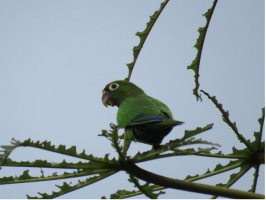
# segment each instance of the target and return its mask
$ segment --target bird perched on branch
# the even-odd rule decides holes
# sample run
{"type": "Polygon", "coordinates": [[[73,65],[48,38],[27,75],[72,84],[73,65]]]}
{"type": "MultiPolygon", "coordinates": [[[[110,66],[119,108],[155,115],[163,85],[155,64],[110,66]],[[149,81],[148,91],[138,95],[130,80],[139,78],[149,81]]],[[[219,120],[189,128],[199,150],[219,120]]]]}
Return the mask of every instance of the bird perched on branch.
{"type": "Polygon", "coordinates": [[[158,100],[145,94],[143,90],[134,84],[128,81],[118,80],[110,83],[106,85],[102,92],[102,102],[107,108],[107,105],[119,107],[117,114],[117,124],[119,128],[125,128],[124,137],[124,143],[123,148],[126,152],[130,145],[131,141],[139,142],[147,144],[152,145],[154,149],[158,149],[163,139],[172,129],[175,126],[183,124],[183,122],[174,120],[172,114],[170,110],[165,104],[158,100]]]}

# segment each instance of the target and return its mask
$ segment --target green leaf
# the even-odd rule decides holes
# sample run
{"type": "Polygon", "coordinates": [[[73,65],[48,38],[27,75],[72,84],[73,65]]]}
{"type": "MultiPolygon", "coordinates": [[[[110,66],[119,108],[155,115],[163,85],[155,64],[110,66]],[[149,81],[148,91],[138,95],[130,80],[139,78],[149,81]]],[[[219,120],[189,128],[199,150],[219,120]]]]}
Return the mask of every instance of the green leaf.
{"type": "Polygon", "coordinates": [[[198,76],[199,78],[199,71],[200,61],[202,53],[203,46],[209,24],[214,10],[217,2],[219,0],[214,0],[212,7],[204,14],[203,15],[206,19],[206,25],[203,27],[198,28],[199,36],[194,46],[197,50],[198,51],[196,57],[188,67],[187,65],[187,69],[192,69],[195,73],[195,83],[196,85],[194,89],[193,88],[193,93],[196,97],[197,101],[199,99],[201,99],[201,97],[198,93],[199,83],[198,76]]]}
{"type": "Polygon", "coordinates": [[[13,184],[18,183],[35,182],[40,181],[55,180],[69,178],[74,178],[83,176],[87,176],[92,175],[106,173],[110,172],[114,172],[114,169],[99,169],[95,168],[97,169],[77,169],[71,173],[67,172],[62,173],[64,174],[58,175],[57,172],[56,172],[49,176],[44,176],[43,171],[41,171],[42,175],[39,177],[31,177],[29,174],[29,170],[25,170],[22,175],[13,177],[14,176],[0,178],[0,185],[3,184],[13,184]]]}
{"type": "Polygon", "coordinates": [[[264,142],[262,145],[261,141],[263,130],[264,121],[265,117],[265,108],[266,107],[262,108],[262,117],[258,119],[258,121],[260,125],[260,130],[258,134],[258,132],[254,132],[254,135],[256,139],[256,142],[257,152],[261,151],[262,148],[263,152],[265,151],[265,147],[264,142]]]}
{"type": "Polygon", "coordinates": [[[135,64],[139,54],[143,46],[146,39],[147,39],[148,35],[150,32],[153,26],[164,8],[168,2],[170,0],[165,0],[161,5],[159,10],[154,12],[155,13],[151,16],[150,17],[150,21],[148,22],[146,27],[144,31],[142,32],[137,32],[136,35],[139,36],[140,40],[140,43],[136,46],[133,47],[133,60],[131,63],[127,64],[129,71],[128,76],[125,80],[129,81],[135,64]]]}
{"type": "MultiPolygon", "coordinates": [[[[110,199],[121,199],[136,196],[142,194],[143,194],[143,192],[139,190],[138,191],[132,190],[134,191],[122,190],[117,190],[117,192],[110,195],[110,199]]],[[[149,183],[145,183],[145,184],[141,186],[139,185],[142,189],[143,190],[149,194],[147,195],[149,195],[154,198],[159,198],[157,197],[161,194],[165,194],[165,192],[161,191],[158,193],[153,193],[153,191],[155,191],[160,190],[165,188],[158,185],[153,185],[155,184],[150,185],[149,183]]],[[[131,182],[133,182],[133,180],[131,179],[128,180],[131,182]]],[[[136,180],[138,185],[138,181],[135,177],[135,182],[136,180]]]]}
{"type": "Polygon", "coordinates": [[[78,180],[80,181],[76,184],[72,186],[71,186],[65,182],[64,181],[63,185],[59,186],[55,185],[60,189],[58,192],[54,192],[53,190],[52,194],[42,193],[38,193],[42,196],[40,198],[36,196],[34,197],[27,195],[28,199],[48,199],[55,198],[62,195],[73,191],[89,185],[105,178],[117,172],[106,172],[108,173],[103,173],[97,176],[95,176],[85,179],[87,180],[82,181],[78,180]]]}
{"type": "MultiPolygon", "coordinates": [[[[26,161],[17,162],[10,159],[5,159],[2,164],[4,166],[14,166],[33,167],[38,167],[57,168],[82,169],[80,168],[87,169],[111,169],[109,168],[116,169],[114,168],[120,169],[118,160],[117,162],[117,166],[116,168],[113,164],[111,165],[105,163],[95,162],[96,161],[82,162],[80,161],[76,163],[69,163],[64,160],[61,163],[49,162],[46,160],[36,160],[32,162],[26,161]]],[[[108,159],[106,154],[106,157],[102,159],[104,160],[108,159]]]]}
{"type": "Polygon", "coordinates": [[[135,185],[135,186],[139,188],[139,190],[149,198],[152,199],[157,199],[159,195],[165,193],[161,191],[158,193],[153,193],[153,188],[148,184],[151,184],[147,182],[143,185],[140,185],[137,178],[136,178],[131,175],[130,174],[129,182],[133,182],[135,185]]]}
{"type": "Polygon", "coordinates": [[[258,164],[252,167],[256,168],[255,169],[255,173],[254,171],[253,177],[254,177],[252,185],[250,190],[247,191],[249,192],[254,192],[255,194],[257,182],[259,173],[259,166],[261,165],[258,164]]]}
{"type": "Polygon", "coordinates": [[[14,176],[0,178],[0,184],[14,183],[23,182],[27,182],[32,181],[38,179],[38,177],[33,177],[29,175],[29,170],[25,170],[20,176],[18,176],[12,177],[14,176]]]}
{"type": "Polygon", "coordinates": [[[28,139],[23,142],[19,142],[18,146],[21,146],[28,147],[26,146],[38,148],[45,150],[51,151],[53,152],[71,156],[78,158],[86,159],[92,161],[100,163],[109,165],[113,165],[114,167],[119,165],[119,163],[114,157],[112,160],[108,159],[108,155],[110,154],[106,154],[104,158],[99,158],[95,157],[91,154],[89,155],[85,154],[85,150],[78,154],[76,151],[76,146],[73,146],[68,149],[66,149],[65,145],[60,145],[57,147],[54,146],[56,145],[51,145],[51,143],[50,141],[46,141],[42,142],[38,141],[35,142],[30,139],[28,139]]]}
{"type": "Polygon", "coordinates": [[[1,150],[0,152],[3,152],[3,154],[0,154],[0,170],[2,165],[2,164],[4,161],[4,160],[8,158],[12,151],[20,145],[20,142],[15,140],[16,139],[12,138],[11,143],[13,145],[1,145],[0,147],[4,149],[5,150],[1,150]]]}
{"type": "Polygon", "coordinates": [[[241,160],[237,160],[235,161],[231,161],[227,164],[223,166],[224,165],[218,164],[217,164],[213,171],[211,171],[208,169],[204,174],[200,175],[197,174],[193,176],[188,175],[184,180],[190,181],[194,181],[209,177],[215,175],[231,170],[239,167],[246,164],[246,162],[244,162],[241,160]]]}
{"type": "Polygon", "coordinates": [[[28,172],[29,172],[29,170],[25,170],[22,175],[21,175],[15,180],[28,180],[35,179],[38,177],[31,177],[28,172]]]}
{"type": "MultiPolygon", "coordinates": [[[[239,150],[234,147],[232,149],[233,153],[227,155],[230,155],[228,156],[233,155],[240,155],[247,156],[247,157],[250,161],[251,162],[254,164],[264,164],[265,162],[265,155],[264,151],[258,154],[254,154],[249,150],[251,149],[246,148],[239,150]]],[[[250,143],[251,144],[249,145],[254,147],[256,145],[256,141],[252,141],[254,142],[250,143]]],[[[264,142],[262,142],[262,146],[264,146],[264,142]]]]}
{"type": "Polygon", "coordinates": [[[208,130],[212,129],[213,125],[213,123],[211,124],[209,124],[202,128],[198,127],[196,129],[192,130],[185,130],[185,133],[182,139],[186,139],[201,133],[208,130]]]}
{"type": "MultiPolygon", "coordinates": [[[[137,152],[137,154],[133,157],[132,161],[135,162],[141,162],[160,158],[165,157],[180,155],[186,155],[198,154],[199,152],[193,149],[185,149],[179,150],[181,149],[174,149],[177,147],[181,147],[186,145],[199,144],[205,144],[217,146],[221,146],[219,144],[206,141],[206,140],[191,138],[191,137],[204,132],[211,129],[213,125],[214,124],[209,124],[203,128],[198,127],[194,130],[188,131],[186,129],[183,138],[179,139],[172,140],[167,143],[163,145],[161,145],[161,148],[157,150],[152,149],[152,150],[140,153],[141,152],[137,152]],[[169,150],[173,150],[175,152],[166,154],[161,154],[169,150]]],[[[210,150],[215,149],[214,147],[206,149],[203,151],[206,152],[210,153],[210,150]]]]}
{"type": "MultiPolygon", "coordinates": [[[[248,164],[247,165],[241,166],[239,172],[231,174],[229,179],[227,183],[223,184],[221,183],[215,185],[217,186],[229,188],[231,186],[245,174],[252,166],[253,165],[248,164]]],[[[218,196],[214,196],[211,198],[215,198],[218,196]]]]}
{"type": "Polygon", "coordinates": [[[229,116],[229,112],[224,110],[222,107],[222,104],[219,104],[215,97],[216,96],[212,96],[212,97],[206,92],[202,90],[199,90],[202,92],[213,102],[220,111],[222,114],[222,118],[225,123],[228,124],[235,133],[237,136],[237,137],[241,143],[243,142],[249,149],[249,150],[255,154],[256,152],[250,145],[250,141],[245,139],[243,135],[239,133],[235,122],[233,123],[230,121],[229,116]]]}
{"type": "Polygon", "coordinates": [[[120,161],[121,161],[125,164],[126,164],[125,161],[126,154],[127,152],[127,148],[124,152],[122,146],[119,146],[120,141],[118,137],[118,126],[114,125],[115,124],[110,124],[111,129],[109,133],[108,133],[112,139],[111,138],[112,143],[111,144],[117,152],[119,156],[120,161]]]}

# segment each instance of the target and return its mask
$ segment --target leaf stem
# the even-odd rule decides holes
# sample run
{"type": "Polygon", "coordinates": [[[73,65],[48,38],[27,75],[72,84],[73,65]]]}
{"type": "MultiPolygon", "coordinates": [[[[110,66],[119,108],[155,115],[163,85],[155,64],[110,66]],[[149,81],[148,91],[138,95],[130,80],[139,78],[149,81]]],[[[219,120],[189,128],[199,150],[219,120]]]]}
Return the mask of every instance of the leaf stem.
{"type": "Polygon", "coordinates": [[[5,181],[7,182],[2,181],[1,180],[0,185],[8,184],[23,183],[32,182],[47,181],[61,179],[71,178],[75,178],[79,177],[92,175],[95,174],[103,173],[107,173],[111,175],[117,172],[118,171],[102,170],[98,170],[98,172],[92,173],[86,173],[88,172],[80,173],[70,173],[66,175],[51,176],[42,178],[35,177],[30,179],[21,180],[5,181]]]}
{"type": "Polygon", "coordinates": [[[128,77],[126,79],[129,81],[135,64],[137,60],[139,54],[149,34],[151,30],[158,18],[164,8],[169,1],[170,0],[165,0],[161,5],[160,9],[157,11],[151,16],[150,15],[151,20],[147,23],[147,25],[146,29],[142,32],[137,32],[136,35],[138,35],[140,37],[140,41],[139,45],[134,47],[133,50],[133,55],[134,57],[133,62],[132,62],[128,64],[127,65],[129,69],[128,77]]]}
{"type": "Polygon", "coordinates": [[[104,164],[86,163],[80,163],[82,162],[76,163],[54,163],[50,163],[48,162],[44,163],[44,162],[38,163],[37,161],[35,162],[19,162],[11,161],[8,159],[6,159],[5,162],[3,162],[2,166],[22,167],[39,167],[52,168],[71,169],[91,169],[89,170],[98,169],[108,169],[117,170],[121,169],[120,165],[118,163],[116,168],[112,165],[104,164]]]}
{"type": "Polygon", "coordinates": [[[220,111],[221,112],[224,119],[228,125],[229,125],[239,138],[248,148],[253,154],[257,154],[257,153],[247,142],[244,137],[240,134],[236,128],[235,124],[232,123],[226,113],[222,108],[223,107],[219,106],[218,101],[213,97],[212,97],[206,92],[202,90],[199,91],[203,92],[206,96],[208,96],[209,100],[210,98],[211,100],[216,106],[220,111]]]}
{"type": "Polygon", "coordinates": [[[134,177],[135,176],[133,176],[130,174],[129,174],[131,179],[134,183],[136,187],[138,187],[141,192],[151,199],[153,199],[152,196],[151,196],[144,190],[143,189],[139,183],[134,177]]]}
{"type": "MultiPolygon", "coordinates": [[[[79,181],[76,185],[65,188],[63,187],[64,185],[60,187],[59,185],[60,191],[56,192],[54,192],[50,195],[49,195],[45,193],[44,194],[40,193],[38,194],[41,194],[42,198],[46,199],[50,199],[55,198],[57,197],[65,194],[71,192],[89,185],[99,181],[112,175],[117,172],[111,172],[107,173],[103,173],[98,176],[96,176],[88,178],[84,181],[79,181]]],[[[28,195],[26,196],[29,198],[34,198],[36,199],[38,197],[31,197],[28,195]]]]}
{"type": "Polygon", "coordinates": [[[125,166],[127,163],[125,160],[125,158],[122,154],[122,152],[121,152],[117,142],[118,138],[117,140],[118,136],[117,131],[117,127],[114,125],[110,125],[113,130],[113,132],[112,141],[117,152],[119,156],[119,158],[125,166]]]}
{"type": "MultiPolygon", "coordinates": [[[[225,187],[228,188],[231,186],[238,180],[248,171],[249,171],[253,164],[249,164],[245,166],[244,165],[243,169],[240,169],[242,170],[238,173],[237,174],[234,178],[227,183],[225,187]]],[[[211,199],[214,199],[218,197],[219,196],[212,196],[211,199]]]]}
{"type": "Polygon", "coordinates": [[[61,151],[60,149],[50,148],[33,143],[24,143],[25,141],[21,143],[17,146],[23,147],[27,147],[27,146],[35,148],[37,148],[53,152],[57,153],[74,157],[79,158],[80,158],[92,161],[99,163],[111,165],[117,165],[117,162],[111,161],[112,160],[107,161],[103,160],[104,159],[94,157],[91,155],[79,154],[75,153],[70,153],[66,151],[61,151]]]}
{"type": "Polygon", "coordinates": [[[254,178],[252,188],[252,192],[254,192],[255,194],[257,182],[259,171],[259,166],[261,165],[257,164],[255,168],[254,178]]]}
{"type": "Polygon", "coordinates": [[[260,137],[257,151],[259,152],[260,151],[261,141],[263,128],[265,116],[265,108],[266,107],[262,108],[262,116],[261,121],[260,125],[261,123],[260,130],[260,137]]]}
{"type": "Polygon", "coordinates": [[[233,169],[237,168],[241,166],[243,166],[247,164],[247,162],[241,162],[237,163],[233,165],[226,167],[221,168],[223,169],[217,170],[216,170],[212,172],[198,176],[198,177],[187,179],[187,181],[192,181],[190,182],[194,181],[209,177],[215,175],[228,171],[232,170],[233,169]]]}
{"type": "Polygon", "coordinates": [[[148,156],[141,157],[134,159],[133,157],[132,161],[135,163],[144,162],[150,160],[154,160],[156,159],[169,157],[176,156],[192,155],[199,156],[213,157],[220,158],[224,158],[241,159],[246,159],[250,158],[250,156],[244,155],[230,155],[216,154],[198,153],[183,153],[185,154],[179,153],[175,153],[175,152],[173,153],[166,154],[160,155],[156,155],[158,156],[154,157],[154,154],[146,155],[148,156]]]}
{"type": "Polygon", "coordinates": [[[192,69],[195,73],[194,78],[195,76],[195,81],[194,81],[196,85],[194,89],[193,90],[193,94],[196,96],[197,102],[199,98],[200,99],[202,100],[200,95],[198,93],[199,83],[198,79],[199,75],[199,71],[201,56],[204,43],[207,32],[209,25],[212,16],[216,5],[218,1],[219,0],[214,0],[212,7],[204,14],[202,15],[206,17],[207,22],[205,26],[206,27],[201,27],[198,29],[199,35],[199,36],[195,45],[193,46],[197,48],[198,52],[195,59],[192,61],[191,65],[187,66],[187,69],[192,69]]]}

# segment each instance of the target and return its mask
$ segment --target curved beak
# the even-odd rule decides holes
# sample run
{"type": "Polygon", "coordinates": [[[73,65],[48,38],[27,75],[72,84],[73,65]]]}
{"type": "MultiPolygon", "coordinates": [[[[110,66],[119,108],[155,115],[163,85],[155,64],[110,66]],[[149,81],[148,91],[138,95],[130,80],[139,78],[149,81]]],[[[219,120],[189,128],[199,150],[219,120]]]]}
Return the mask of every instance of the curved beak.
{"type": "Polygon", "coordinates": [[[101,93],[103,93],[102,97],[102,101],[103,105],[107,107],[110,96],[104,89],[103,92],[101,93]]]}

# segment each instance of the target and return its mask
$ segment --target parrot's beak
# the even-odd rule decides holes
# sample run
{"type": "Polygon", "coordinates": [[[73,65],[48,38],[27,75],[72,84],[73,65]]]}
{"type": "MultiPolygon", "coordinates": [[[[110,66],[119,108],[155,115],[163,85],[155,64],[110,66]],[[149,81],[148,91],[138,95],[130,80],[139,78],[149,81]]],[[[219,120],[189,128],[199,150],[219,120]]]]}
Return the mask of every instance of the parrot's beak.
{"type": "Polygon", "coordinates": [[[102,97],[102,101],[103,105],[107,107],[110,96],[104,89],[103,92],[101,93],[103,93],[102,97]]]}

